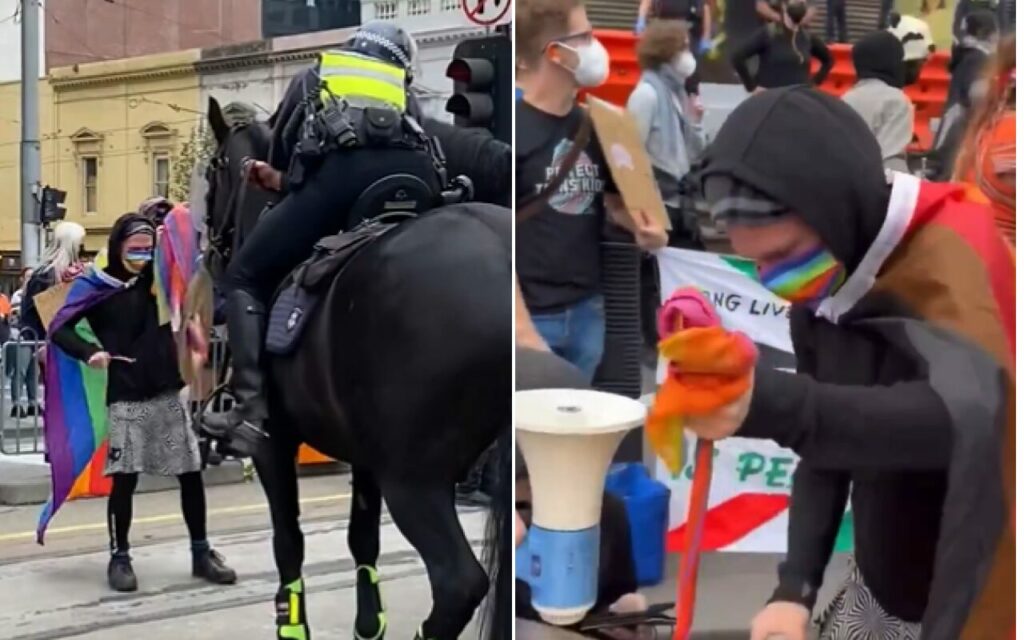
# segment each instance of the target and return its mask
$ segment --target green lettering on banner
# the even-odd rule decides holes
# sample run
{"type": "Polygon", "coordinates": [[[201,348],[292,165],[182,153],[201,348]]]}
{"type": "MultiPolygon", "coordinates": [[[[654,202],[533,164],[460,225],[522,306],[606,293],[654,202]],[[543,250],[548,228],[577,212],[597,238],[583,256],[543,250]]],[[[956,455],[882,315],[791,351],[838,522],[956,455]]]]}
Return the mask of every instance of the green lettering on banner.
{"type": "Polygon", "coordinates": [[[758,474],[764,469],[765,461],[765,457],[755,452],[744,452],[738,456],[738,466],[737,471],[740,482],[746,482],[750,476],[758,474]]]}
{"type": "Polygon", "coordinates": [[[785,457],[772,457],[770,463],[770,468],[765,474],[766,486],[774,488],[787,488],[791,484],[787,481],[791,472],[789,468],[794,462],[793,458],[785,457]]]}

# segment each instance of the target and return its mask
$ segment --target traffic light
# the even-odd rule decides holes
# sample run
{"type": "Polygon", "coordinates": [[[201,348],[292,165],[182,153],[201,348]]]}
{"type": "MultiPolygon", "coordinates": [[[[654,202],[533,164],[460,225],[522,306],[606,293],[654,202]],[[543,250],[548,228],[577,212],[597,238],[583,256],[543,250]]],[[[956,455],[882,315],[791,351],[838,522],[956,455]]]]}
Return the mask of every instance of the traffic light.
{"type": "Polygon", "coordinates": [[[447,101],[446,110],[454,115],[455,124],[462,127],[486,128],[498,139],[511,144],[512,116],[512,57],[511,40],[506,33],[461,41],[456,47],[445,74],[453,80],[454,88],[452,97],[447,101]]]}
{"type": "Polygon", "coordinates": [[[64,204],[67,194],[66,192],[51,187],[48,185],[42,188],[40,200],[40,221],[43,225],[65,219],[66,214],[66,207],[64,204]]]}

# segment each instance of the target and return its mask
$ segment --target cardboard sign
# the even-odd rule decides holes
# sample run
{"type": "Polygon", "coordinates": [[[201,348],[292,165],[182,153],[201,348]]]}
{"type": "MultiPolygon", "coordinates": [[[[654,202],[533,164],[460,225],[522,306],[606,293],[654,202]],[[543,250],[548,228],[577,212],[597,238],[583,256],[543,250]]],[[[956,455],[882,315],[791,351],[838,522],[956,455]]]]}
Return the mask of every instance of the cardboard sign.
{"type": "Polygon", "coordinates": [[[70,289],[72,283],[70,281],[64,283],[58,284],[38,294],[33,297],[34,302],[41,321],[44,328],[49,328],[54,317],[63,306],[70,289]]]}
{"type": "Polygon", "coordinates": [[[659,189],[656,183],[651,163],[632,116],[616,106],[588,94],[587,104],[592,122],[614,181],[634,222],[641,223],[639,212],[644,212],[652,222],[665,229],[672,229],[659,189]]]}

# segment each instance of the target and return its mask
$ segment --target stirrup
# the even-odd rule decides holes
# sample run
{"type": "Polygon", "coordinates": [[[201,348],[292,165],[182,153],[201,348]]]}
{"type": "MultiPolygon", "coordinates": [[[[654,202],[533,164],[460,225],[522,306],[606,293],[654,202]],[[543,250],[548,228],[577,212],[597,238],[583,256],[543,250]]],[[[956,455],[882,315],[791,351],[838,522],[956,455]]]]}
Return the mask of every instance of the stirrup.
{"type": "Polygon", "coordinates": [[[245,419],[239,424],[229,429],[224,435],[228,442],[229,447],[244,457],[251,457],[257,454],[261,445],[265,443],[270,437],[268,433],[261,427],[245,419]]]}

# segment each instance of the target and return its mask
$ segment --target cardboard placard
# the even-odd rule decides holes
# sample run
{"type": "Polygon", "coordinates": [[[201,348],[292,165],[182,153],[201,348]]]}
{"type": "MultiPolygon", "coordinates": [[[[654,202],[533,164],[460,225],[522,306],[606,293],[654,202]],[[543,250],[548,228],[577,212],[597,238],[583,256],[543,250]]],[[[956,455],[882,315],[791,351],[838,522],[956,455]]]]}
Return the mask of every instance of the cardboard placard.
{"type": "Polygon", "coordinates": [[[33,299],[43,327],[48,329],[54,317],[64,305],[72,284],[70,281],[58,284],[34,296],[33,299]]]}
{"type": "Polygon", "coordinates": [[[612,104],[588,94],[587,106],[604,155],[615,183],[634,222],[641,223],[639,212],[644,212],[651,221],[667,231],[672,227],[654,176],[653,168],[632,116],[626,111],[612,104]]]}

